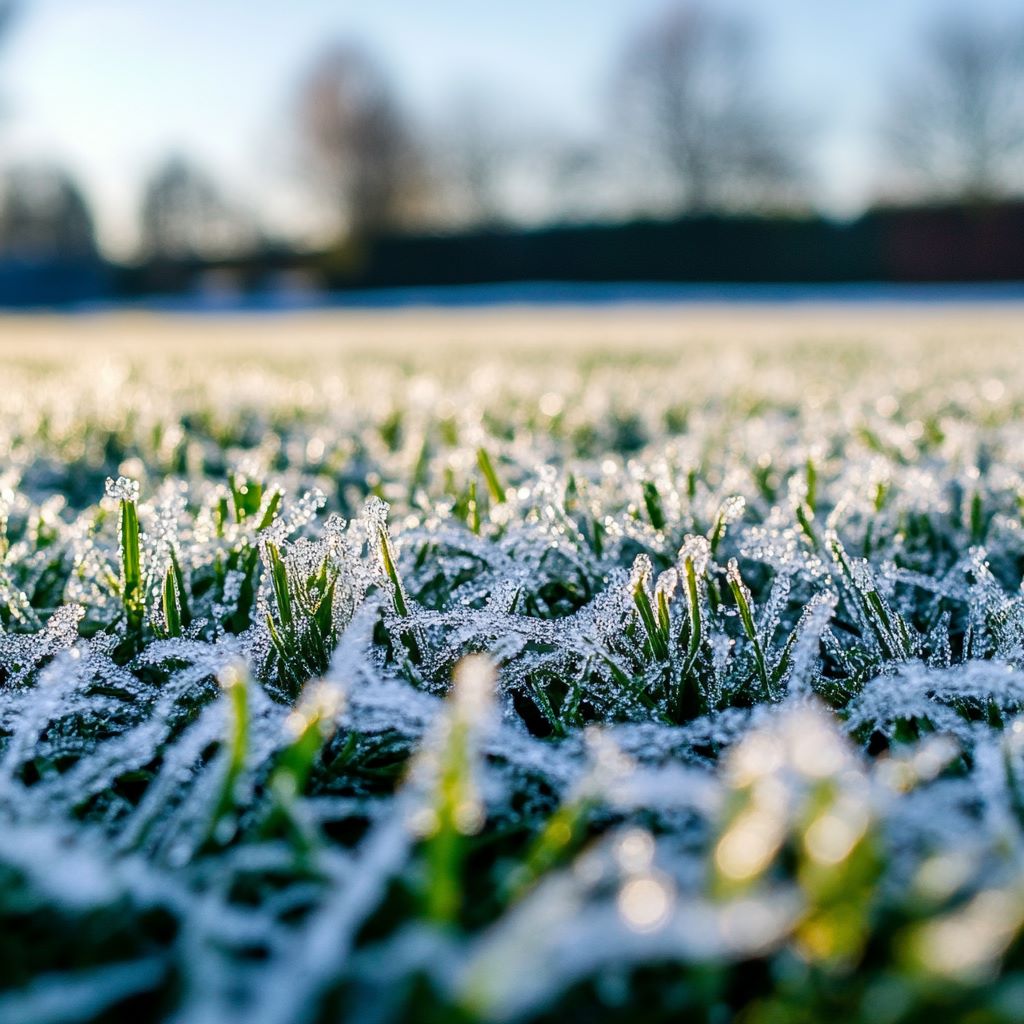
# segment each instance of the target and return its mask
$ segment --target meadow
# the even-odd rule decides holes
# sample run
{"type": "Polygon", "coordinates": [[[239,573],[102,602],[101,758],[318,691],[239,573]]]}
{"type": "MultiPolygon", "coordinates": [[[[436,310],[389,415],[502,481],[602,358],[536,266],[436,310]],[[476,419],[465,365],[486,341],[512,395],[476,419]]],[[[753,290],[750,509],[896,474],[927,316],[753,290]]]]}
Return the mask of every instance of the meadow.
{"type": "Polygon", "coordinates": [[[140,1021],[223,1024],[612,1021],[1006,1023],[1024,1019],[1024,325],[1015,306],[747,306],[304,313],[246,318],[138,314],[6,319],[0,336],[0,1023],[140,1021]]]}

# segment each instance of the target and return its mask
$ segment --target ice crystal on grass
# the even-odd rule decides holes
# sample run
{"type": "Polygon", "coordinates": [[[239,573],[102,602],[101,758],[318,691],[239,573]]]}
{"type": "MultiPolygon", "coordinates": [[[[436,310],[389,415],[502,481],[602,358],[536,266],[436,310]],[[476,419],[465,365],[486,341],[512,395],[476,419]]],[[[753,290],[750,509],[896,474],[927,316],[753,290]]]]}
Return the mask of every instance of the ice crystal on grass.
{"type": "Polygon", "coordinates": [[[105,484],[105,496],[113,501],[138,502],[141,491],[139,481],[120,475],[116,480],[108,477],[105,484]]]}

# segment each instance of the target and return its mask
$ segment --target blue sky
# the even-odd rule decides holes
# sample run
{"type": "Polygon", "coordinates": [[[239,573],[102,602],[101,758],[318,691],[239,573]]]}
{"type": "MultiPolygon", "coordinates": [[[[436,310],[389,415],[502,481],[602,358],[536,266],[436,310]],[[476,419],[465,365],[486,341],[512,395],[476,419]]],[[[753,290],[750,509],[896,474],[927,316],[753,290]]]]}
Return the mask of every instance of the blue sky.
{"type": "MultiPolygon", "coordinates": [[[[131,214],[144,175],[171,149],[192,152],[227,182],[283,223],[302,211],[285,186],[291,161],[283,129],[293,84],[312,55],[332,38],[355,37],[376,51],[389,68],[410,107],[424,118],[440,118],[454,96],[478,87],[513,118],[577,138],[599,125],[609,67],[631,28],[666,6],[662,0],[139,0],[24,0],[25,9],[0,60],[0,82],[7,118],[0,125],[0,161],[53,157],[67,163],[80,177],[96,207],[103,240],[115,251],[131,244],[131,214]]],[[[912,57],[918,29],[941,11],[962,6],[951,0],[715,0],[714,6],[738,12],[757,25],[775,93],[817,125],[821,203],[838,212],[854,211],[871,191],[871,135],[891,72],[912,57]]],[[[999,16],[1015,9],[1014,0],[972,0],[972,8],[999,16]]]]}

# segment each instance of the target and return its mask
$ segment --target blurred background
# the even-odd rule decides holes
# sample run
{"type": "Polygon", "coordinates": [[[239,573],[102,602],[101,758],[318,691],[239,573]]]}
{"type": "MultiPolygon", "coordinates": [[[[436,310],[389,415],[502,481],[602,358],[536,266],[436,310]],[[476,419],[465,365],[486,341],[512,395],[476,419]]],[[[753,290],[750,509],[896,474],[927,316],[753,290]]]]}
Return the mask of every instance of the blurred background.
{"type": "Polygon", "coordinates": [[[299,0],[0,0],[0,303],[7,306],[132,301],[148,295],[206,304],[300,304],[367,289],[568,282],[608,285],[1024,282],[1024,13],[1018,0],[830,0],[704,0],[524,0],[501,4],[456,0],[299,0]]]}

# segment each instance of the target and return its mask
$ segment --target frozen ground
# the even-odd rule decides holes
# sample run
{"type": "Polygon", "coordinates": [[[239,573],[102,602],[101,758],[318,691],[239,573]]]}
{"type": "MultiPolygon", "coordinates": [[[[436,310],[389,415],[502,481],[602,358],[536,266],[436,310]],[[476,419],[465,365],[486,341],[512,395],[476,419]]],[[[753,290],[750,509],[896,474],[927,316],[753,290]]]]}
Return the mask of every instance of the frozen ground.
{"type": "Polygon", "coordinates": [[[5,319],[0,332],[0,1021],[674,1020],[1018,1021],[1024,990],[1024,313],[1015,305],[634,306],[322,312],[254,317],[133,314],[5,319]]]}

